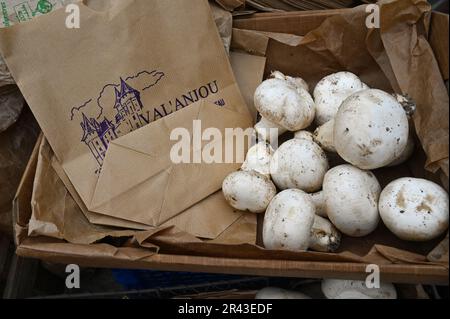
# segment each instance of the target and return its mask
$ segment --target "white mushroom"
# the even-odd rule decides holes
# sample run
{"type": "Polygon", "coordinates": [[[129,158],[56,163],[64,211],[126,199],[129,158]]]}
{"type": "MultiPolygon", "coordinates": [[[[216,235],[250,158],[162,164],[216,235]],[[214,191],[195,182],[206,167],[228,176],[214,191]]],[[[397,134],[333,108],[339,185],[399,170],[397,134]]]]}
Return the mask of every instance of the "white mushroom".
{"type": "Polygon", "coordinates": [[[350,72],[339,72],[327,76],[320,81],[316,86],[314,90],[314,98],[316,105],[316,125],[323,125],[334,118],[342,102],[351,95],[359,91],[364,90],[369,88],[366,84],[362,82],[358,76],[350,72]]]}
{"type": "Polygon", "coordinates": [[[331,149],[331,144],[339,155],[346,161],[362,169],[376,169],[390,164],[402,154],[406,147],[409,134],[408,118],[402,106],[392,95],[377,89],[368,89],[353,94],[342,103],[336,115],[335,119],[327,123],[327,129],[321,128],[326,133],[319,133],[321,129],[316,132],[316,142],[326,149],[331,149]],[[332,134],[329,128],[333,127],[332,134]]]}
{"type": "Polygon", "coordinates": [[[341,239],[341,234],[327,219],[314,215],[314,206],[307,194],[299,190],[291,189],[282,192],[276,196],[269,205],[264,218],[263,231],[263,241],[266,248],[271,249],[278,249],[300,251],[309,249],[321,252],[335,252],[339,247],[341,239]]]}
{"type": "Polygon", "coordinates": [[[446,191],[440,186],[428,180],[415,178],[401,178],[392,182],[382,191],[379,202],[380,215],[386,227],[401,239],[411,241],[424,241],[431,240],[441,235],[448,229],[449,223],[449,197],[446,191]]]}
{"type": "Polygon", "coordinates": [[[337,251],[340,245],[341,241],[341,234],[332,223],[328,220],[320,216],[316,215],[314,221],[311,231],[311,235],[309,249],[320,252],[333,252],[337,251]]]}
{"type": "Polygon", "coordinates": [[[280,79],[288,82],[295,86],[303,89],[309,92],[309,86],[306,81],[301,78],[298,77],[296,78],[284,75],[284,74],[279,71],[275,71],[271,73],[271,77],[274,78],[280,79]]]}
{"type": "Polygon", "coordinates": [[[258,137],[264,141],[268,141],[271,143],[277,141],[279,136],[287,132],[287,129],[263,117],[262,117],[260,121],[254,127],[258,137]]]}
{"type": "Polygon", "coordinates": [[[270,164],[274,151],[270,145],[264,142],[260,142],[250,148],[247,154],[246,159],[241,168],[244,171],[255,171],[263,175],[270,177],[270,164]]]}
{"type": "Polygon", "coordinates": [[[412,98],[407,95],[405,95],[394,93],[393,95],[396,100],[401,104],[407,115],[410,119],[413,116],[416,110],[416,105],[412,98]]]}
{"type": "Polygon", "coordinates": [[[310,247],[311,230],[313,226],[315,217],[315,208],[308,195],[301,190],[293,189],[283,191],[274,197],[268,207],[264,218],[263,227],[263,240],[264,246],[268,249],[277,249],[297,251],[305,251],[310,247]]]}
{"type": "Polygon", "coordinates": [[[346,235],[354,237],[360,237],[365,236],[374,231],[379,222],[378,202],[381,189],[379,182],[373,174],[369,171],[364,171],[350,165],[341,165],[331,169],[327,172],[324,179],[322,192],[314,195],[309,195],[311,200],[316,204],[316,214],[328,217],[336,228],[346,235]]]}
{"type": "Polygon", "coordinates": [[[314,141],[324,150],[328,152],[336,153],[336,149],[334,145],[334,124],[335,124],[334,120],[332,120],[328,122],[321,126],[316,129],[313,135],[314,141]]]}
{"type": "Polygon", "coordinates": [[[404,150],[398,157],[398,158],[388,165],[386,166],[391,167],[399,165],[400,165],[406,162],[413,154],[415,150],[415,144],[414,139],[412,134],[410,134],[408,138],[407,145],[404,150]]]}
{"type": "Polygon", "coordinates": [[[276,194],[276,187],[269,178],[255,171],[237,171],[239,172],[234,172],[227,176],[224,181],[222,187],[223,193],[228,203],[235,209],[243,211],[249,211],[255,213],[263,213],[266,209],[272,199],[276,194]]]}
{"type": "Polygon", "coordinates": [[[316,215],[323,217],[328,218],[328,216],[326,212],[325,203],[325,199],[323,190],[319,192],[309,194],[310,198],[314,204],[314,205],[316,209],[316,215]]]}
{"type": "Polygon", "coordinates": [[[270,137],[273,135],[268,131],[272,128],[281,128],[278,135],[282,134],[283,130],[296,131],[306,128],[312,123],[315,115],[315,107],[313,99],[299,79],[287,78],[283,78],[281,72],[276,72],[273,78],[266,80],[256,89],[254,98],[255,106],[263,118],[262,122],[257,124],[256,128],[261,137],[270,137]]]}
{"type": "Polygon", "coordinates": [[[313,192],[320,189],[323,181],[324,176],[329,167],[325,152],[315,143],[306,139],[291,139],[280,146],[273,156],[270,165],[270,173],[275,184],[281,189],[286,189],[295,188],[309,192],[313,192]]]}
{"type": "Polygon", "coordinates": [[[300,292],[292,291],[279,288],[271,287],[266,287],[268,288],[261,289],[256,295],[255,299],[265,300],[276,299],[311,299],[310,297],[300,292]]]}
{"type": "Polygon", "coordinates": [[[326,279],[322,281],[321,287],[323,293],[327,299],[397,299],[397,293],[394,285],[390,283],[380,283],[380,288],[371,288],[367,287],[365,281],[348,280],[326,279]]]}

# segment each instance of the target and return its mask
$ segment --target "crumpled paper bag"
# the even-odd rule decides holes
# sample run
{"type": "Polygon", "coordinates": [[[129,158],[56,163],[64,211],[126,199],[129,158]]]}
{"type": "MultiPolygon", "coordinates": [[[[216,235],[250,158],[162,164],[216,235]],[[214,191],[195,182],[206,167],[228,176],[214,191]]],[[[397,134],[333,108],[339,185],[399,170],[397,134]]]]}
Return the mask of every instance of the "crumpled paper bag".
{"type": "MultiPolygon", "coordinates": [[[[175,222],[169,222],[159,227],[147,227],[147,230],[138,230],[101,226],[90,223],[80,207],[67,189],[55,170],[55,157],[45,137],[41,142],[38,153],[36,170],[31,201],[32,213],[28,225],[28,235],[33,237],[40,236],[62,239],[75,244],[91,244],[106,238],[136,237],[139,246],[155,248],[159,247],[154,243],[174,243],[178,245],[191,242],[202,243],[206,241],[197,237],[195,232],[190,234],[189,230],[193,230],[192,223],[214,224],[214,219],[220,218],[224,214],[236,215],[235,221],[212,241],[228,244],[256,243],[256,215],[236,213],[227,205],[222,205],[222,200],[212,200],[211,203],[216,206],[208,206],[208,198],[187,210],[194,214],[190,220],[183,220],[183,213],[174,218],[175,222]],[[204,216],[211,215],[210,221],[204,216]],[[200,217],[195,218],[196,211],[200,217]],[[174,223],[179,226],[172,226],[174,223]],[[210,213],[214,209],[214,214],[210,213]],[[201,203],[205,202],[206,206],[201,203]]],[[[219,191],[218,196],[222,195],[219,191]]]]}

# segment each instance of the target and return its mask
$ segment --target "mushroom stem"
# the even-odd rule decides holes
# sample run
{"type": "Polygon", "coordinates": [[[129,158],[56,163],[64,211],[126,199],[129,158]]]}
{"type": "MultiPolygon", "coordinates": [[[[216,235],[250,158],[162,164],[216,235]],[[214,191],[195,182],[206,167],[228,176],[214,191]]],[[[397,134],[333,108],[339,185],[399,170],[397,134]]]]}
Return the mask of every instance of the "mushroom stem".
{"type": "Polygon", "coordinates": [[[309,248],[312,250],[320,252],[335,252],[339,248],[341,241],[341,234],[332,223],[328,220],[320,216],[315,215],[314,223],[311,230],[311,234],[309,248]]]}
{"type": "Polygon", "coordinates": [[[326,151],[335,153],[336,151],[335,147],[334,146],[334,120],[330,120],[330,121],[326,123],[315,130],[314,135],[314,141],[326,151]]]}
{"type": "Polygon", "coordinates": [[[405,111],[408,117],[412,117],[414,114],[416,110],[416,104],[413,100],[412,98],[407,95],[397,94],[393,94],[393,95],[396,99],[402,106],[405,111]]]}
{"type": "Polygon", "coordinates": [[[327,214],[325,208],[325,199],[323,191],[321,191],[319,192],[310,194],[310,198],[314,204],[314,205],[316,209],[316,215],[327,218],[327,214]]]}
{"type": "Polygon", "coordinates": [[[279,71],[275,71],[271,73],[271,77],[274,78],[278,79],[283,80],[294,86],[298,88],[305,89],[303,90],[309,91],[309,86],[306,82],[306,81],[301,78],[296,78],[284,75],[284,74],[279,71]]]}
{"type": "Polygon", "coordinates": [[[387,167],[391,167],[399,165],[405,163],[413,154],[415,150],[415,144],[414,139],[410,133],[410,137],[409,135],[407,145],[403,152],[399,155],[397,159],[392,162],[391,164],[387,165],[387,167]]]}
{"type": "Polygon", "coordinates": [[[278,137],[284,133],[288,130],[282,127],[282,126],[275,123],[263,117],[262,118],[255,126],[255,129],[258,135],[258,137],[262,139],[271,143],[274,141],[277,141],[278,137]]]}
{"type": "Polygon", "coordinates": [[[246,159],[241,168],[241,170],[246,171],[255,171],[270,178],[270,163],[274,152],[271,146],[265,142],[260,142],[250,148],[247,154],[246,159]]]}

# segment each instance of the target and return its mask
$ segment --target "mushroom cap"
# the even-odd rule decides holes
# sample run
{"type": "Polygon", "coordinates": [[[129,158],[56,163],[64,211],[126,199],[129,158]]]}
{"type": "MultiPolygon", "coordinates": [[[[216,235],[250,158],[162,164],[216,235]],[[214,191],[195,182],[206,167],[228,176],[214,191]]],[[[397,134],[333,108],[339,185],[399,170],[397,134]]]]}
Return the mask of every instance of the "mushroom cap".
{"type": "Polygon", "coordinates": [[[335,121],[331,120],[319,127],[314,131],[313,138],[316,143],[324,150],[331,153],[336,153],[336,150],[334,144],[334,127],[335,121]]]}
{"type": "Polygon", "coordinates": [[[322,281],[321,287],[323,293],[327,299],[397,299],[397,293],[394,285],[390,283],[380,283],[380,288],[367,288],[365,281],[347,280],[330,279],[326,279],[322,281]]]}
{"type": "Polygon", "coordinates": [[[414,138],[412,134],[409,134],[407,144],[404,150],[399,156],[399,157],[389,164],[388,167],[391,167],[403,164],[404,163],[412,156],[415,150],[415,143],[414,138]]]}
{"type": "Polygon", "coordinates": [[[362,82],[358,76],[350,72],[338,72],[324,77],[316,86],[314,90],[314,98],[316,105],[316,121],[317,125],[322,125],[334,118],[337,113],[339,108],[343,101],[353,94],[359,91],[364,90],[369,88],[366,84],[362,82]]]}
{"type": "Polygon", "coordinates": [[[407,144],[409,133],[409,127],[407,115],[402,107],[393,96],[383,91],[375,89],[363,90],[352,95],[343,102],[335,118],[334,133],[334,142],[336,150],[341,157],[348,162],[362,169],[376,169],[390,164],[401,155],[407,144]]]}
{"type": "Polygon", "coordinates": [[[279,288],[273,287],[269,287],[259,290],[255,298],[256,299],[268,300],[273,299],[311,299],[310,297],[300,292],[287,290],[279,288]]]}
{"type": "Polygon", "coordinates": [[[387,185],[380,195],[379,205],[380,215],[386,227],[401,239],[411,241],[425,241],[433,239],[441,235],[448,229],[449,223],[449,197],[446,191],[440,186],[428,180],[415,178],[400,178],[387,185]]]}
{"type": "Polygon", "coordinates": [[[273,198],[268,207],[264,218],[263,229],[263,238],[264,246],[268,249],[277,249],[299,251],[304,251],[309,248],[311,232],[315,217],[315,209],[314,205],[307,194],[300,190],[294,189],[290,189],[281,192],[273,198]]]}
{"type": "Polygon", "coordinates": [[[281,189],[287,189],[294,188],[310,192],[314,192],[320,189],[323,181],[324,176],[329,167],[326,155],[322,149],[315,143],[306,139],[291,139],[280,146],[273,156],[270,165],[270,173],[275,184],[281,189]]]}
{"type": "Polygon", "coordinates": [[[255,171],[261,174],[266,176],[270,176],[270,163],[274,152],[271,146],[264,142],[259,142],[250,148],[246,156],[246,159],[241,168],[242,170],[247,171],[255,171]]]}
{"type": "Polygon", "coordinates": [[[294,85],[288,81],[276,78],[265,80],[256,90],[254,100],[256,109],[260,112],[263,117],[281,126],[290,131],[297,131],[308,127],[313,121],[315,114],[315,107],[314,102],[310,94],[300,86],[294,85]]]}
{"type": "Polygon", "coordinates": [[[374,231],[379,222],[378,202],[381,189],[379,182],[372,172],[361,170],[351,165],[345,164],[336,167],[328,171],[324,179],[323,188],[323,192],[325,203],[325,210],[332,223],[343,233],[349,236],[356,237],[360,237],[365,236],[374,231]]]}
{"type": "Polygon", "coordinates": [[[255,171],[237,171],[239,172],[234,172],[227,176],[223,182],[222,190],[226,200],[235,209],[243,211],[249,211],[255,213],[263,213],[266,209],[272,199],[276,194],[276,187],[269,178],[255,171]]]}

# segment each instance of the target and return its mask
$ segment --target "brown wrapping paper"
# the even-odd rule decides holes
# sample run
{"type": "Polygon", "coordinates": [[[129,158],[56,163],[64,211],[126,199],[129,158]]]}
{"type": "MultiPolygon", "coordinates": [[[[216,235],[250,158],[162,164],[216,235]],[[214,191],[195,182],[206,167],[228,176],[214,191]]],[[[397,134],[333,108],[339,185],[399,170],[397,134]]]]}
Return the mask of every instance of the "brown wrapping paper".
{"type": "Polygon", "coordinates": [[[226,51],[228,52],[230,51],[230,47],[232,35],[232,14],[228,11],[215,4],[210,1],[211,10],[218,30],[226,51]]]}
{"type": "MultiPolygon", "coordinates": [[[[28,226],[28,236],[46,236],[61,239],[77,244],[90,244],[108,237],[130,237],[139,234],[140,243],[158,238],[169,238],[179,244],[187,242],[202,242],[198,237],[211,238],[221,242],[234,243],[254,243],[256,239],[256,216],[251,215],[243,219],[246,214],[235,211],[228,205],[220,192],[214,194],[157,228],[147,227],[148,231],[124,230],[126,223],[116,222],[122,229],[91,224],[85,215],[89,213],[80,208],[55,171],[54,167],[57,167],[53,153],[47,141],[43,139],[39,149],[31,203],[32,203],[32,214],[28,226]],[[245,228],[249,221],[255,227],[245,228]],[[241,231],[236,235],[235,228],[241,231]],[[231,225],[226,228],[222,225],[231,225]]],[[[130,227],[139,229],[141,227],[130,227]]]]}
{"type": "Polygon", "coordinates": [[[245,4],[245,0],[215,0],[217,4],[218,4],[223,8],[226,10],[231,11],[232,11],[239,8],[244,6],[245,4]]]}
{"type": "Polygon", "coordinates": [[[29,222],[29,235],[32,236],[44,235],[50,237],[66,240],[73,243],[88,244],[98,241],[108,236],[115,237],[120,237],[131,236],[136,232],[115,230],[91,224],[82,213],[81,210],[73,199],[56,173],[53,169],[51,164],[52,152],[45,138],[40,145],[33,190],[32,201],[31,199],[33,213],[29,222]]]}

